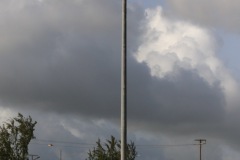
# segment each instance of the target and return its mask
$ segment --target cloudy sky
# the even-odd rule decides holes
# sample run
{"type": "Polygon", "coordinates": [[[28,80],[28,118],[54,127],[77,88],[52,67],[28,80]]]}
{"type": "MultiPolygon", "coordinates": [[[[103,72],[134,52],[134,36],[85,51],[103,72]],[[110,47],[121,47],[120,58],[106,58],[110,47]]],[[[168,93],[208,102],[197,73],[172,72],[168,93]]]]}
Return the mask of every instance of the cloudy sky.
{"type": "MultiPolygon", "coordinates": [[[[240,64],[238,63],[240,46],[240,1],[236,0],[135,0],[128,0],[128,91],[128,139],[134,141],[137,147],[138,155],[137,160],[175,160],[179,159],[194,160],[199,159],[199,147],[193,139],[202,138],[207,139],[207,144],[203,146],[203,159],[222,160],[238,160],[240,155],[240,123],[240,64]]],[[[30,115],[38,122],[35,133],[36,139],[31,142],[29,150],[30,154],[38,155],[44,160],[58,158],[61,150],[63,159],[82,160],[86,158],[88,150],[92,148],[98,138],[105,140],[111,136],[120,137],[120,100],[121,14],[121,0],[0,0],[0,102],[1,110],[0,122],[4,121],[20,112],[25,115],[30,115]],[[51,148],[46,145],[50,143],[54,144],[51,148]]]]}

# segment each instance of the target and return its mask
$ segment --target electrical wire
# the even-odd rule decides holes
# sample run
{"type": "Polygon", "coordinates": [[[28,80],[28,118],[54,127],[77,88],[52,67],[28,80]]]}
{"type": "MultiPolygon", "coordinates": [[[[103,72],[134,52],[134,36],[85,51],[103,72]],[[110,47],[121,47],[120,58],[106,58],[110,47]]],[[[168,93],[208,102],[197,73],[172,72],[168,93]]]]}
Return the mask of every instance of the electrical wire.
{"type": "Polygon", "coordinates": [[[83,145],[87,146],[96,145],[92,143],[81,143],[77,142],[63,141],[52,140],[40,139],[33,139],[33,141],[38,142],[44,142],[48,144],[50,143],[61,144],[70,144],[79,145],[83,145]]]}
{"type": "Polygon", "coordinates": [[[156,144],[154,145],[137,145],[135,146],[139,149],[149,149],[160,148],[175,147],[187,147],[197,145],[199,144],[171,144],[167,145],[163,144],[165,145],[156,144]]]}
{"type": "MultiPolygon", "coordinates": [[[[84,148],[88,148],[92,146],[94,146],[97,144],[89,143],[81,143],[77,142],[63,141],[52,140],[40,139],[33,139],[33,142],[30,142],[30,144],[41,145],[48,145],[52,143],[56,146],[71,147],[84,148]]],[[[164,145],[158,144],[135,144],[135,146],[139,149],[153,149],[158,148],[175,147],[184,147],[198,145],[200,144],[162,144],[164,145]]]]}

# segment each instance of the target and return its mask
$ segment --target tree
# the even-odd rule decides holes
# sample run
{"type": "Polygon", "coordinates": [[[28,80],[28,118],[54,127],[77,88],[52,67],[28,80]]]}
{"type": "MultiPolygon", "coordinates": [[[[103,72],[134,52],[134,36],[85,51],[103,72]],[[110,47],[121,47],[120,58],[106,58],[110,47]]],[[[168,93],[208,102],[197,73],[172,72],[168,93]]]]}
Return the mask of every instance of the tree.
{"type": "Polygon", "coordinates": [[[32,120],[33,119],[29,116],[30,117],[25,117],[21,114],[19,112],[17,117],[13,118],[6,122],[5,121],[1,127],[0,125],[0,159],[3,160],[26,160],[28,155],[28,144],[30,143],[31,139],[34,139],[34,128],[37,122],[32,120]]]}
{"type": "MultiPolygon", "coordinates": [[[[98,145],[91,150],[89,150],[88,154],[88,158],[85,160],[120,160],[121,150],[121,142],[115,139],[112,135],[110,140],[107,140],[107,142],[103,144],[101,142],[99,138],[97,142],[95,143],[98,145]]],[[[127,160],[134,160],[137,155],[136,148],[134,142],[131,141],[128,145],[127,143],[127,149],[126,156],[127,160]]]]}

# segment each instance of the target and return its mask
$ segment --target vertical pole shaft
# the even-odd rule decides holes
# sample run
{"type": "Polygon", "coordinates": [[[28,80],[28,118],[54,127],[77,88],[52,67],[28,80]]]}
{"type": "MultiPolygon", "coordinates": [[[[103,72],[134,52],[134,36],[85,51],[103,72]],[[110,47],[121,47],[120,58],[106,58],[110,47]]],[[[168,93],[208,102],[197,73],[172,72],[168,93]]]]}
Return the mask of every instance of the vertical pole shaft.
{"type": "Polygon", "coordinates": [[[125,160],[126,158],[126,151],[127,133],[127,4],[126,0],[122,0],[122,50],[121,63],[122,61],[121,68],[121,160],[125,160]]]}
{"type": "Polygon", "coordinates": [[[62,160],[62,150],[60,148],[60,160],[62,160]]]}
{"type": "Polygon", "coordinates": [[[201,154],[202,150],[201,152],[202,145],[200,140],[200,160],[201,160],[201,155],[202,153],[201,154]]]}

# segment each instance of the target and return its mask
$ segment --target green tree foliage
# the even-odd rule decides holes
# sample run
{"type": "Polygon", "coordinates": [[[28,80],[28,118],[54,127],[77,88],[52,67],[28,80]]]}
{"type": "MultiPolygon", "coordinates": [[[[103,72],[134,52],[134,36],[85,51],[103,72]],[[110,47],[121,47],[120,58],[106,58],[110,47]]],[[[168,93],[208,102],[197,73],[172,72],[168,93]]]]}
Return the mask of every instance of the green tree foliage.
{"type": "MultiPolygon", "coordinates": [[[[115,139],[115,137],[111,136],[111,139],[106,141],[106,143],[102,144],[99,138],[97,142],[95,143],[98,145],[91,150],[89,150],[88,154],[88,158],[85,160],[120,160],[121,150],[121,142],[115,139]]],[[[137,155],[135,144],[133,142],[129,142],[131,143],[127,144],[126,159],[129,160],[134,160],[137,155]]]]}
{"type": "Polygon", "coordinates": [[[28,155],[28,145],[31,140],[35,138],[33,133],[35,129],[34,128],[37,122],[32,120],[33,119],[29,116],[30,117],[25,117],[21,114],[19,112],[17,117],[13,118],[6,122],[1,126],[0,127],[0,159],[3,160],[26,160],[28,155]]]}

